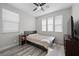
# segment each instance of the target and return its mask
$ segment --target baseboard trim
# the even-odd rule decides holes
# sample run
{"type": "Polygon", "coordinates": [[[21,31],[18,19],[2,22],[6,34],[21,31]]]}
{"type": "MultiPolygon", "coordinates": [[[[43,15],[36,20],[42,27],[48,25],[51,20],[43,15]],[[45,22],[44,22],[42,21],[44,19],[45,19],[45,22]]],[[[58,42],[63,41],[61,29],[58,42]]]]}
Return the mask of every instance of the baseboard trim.
{"type": "Polygon", "coordinates": [[[19,44],[17,43],[15,44],[13,44],[6,47],[0,48],[0,52],[10,48],[15,46],[19,44]]]}

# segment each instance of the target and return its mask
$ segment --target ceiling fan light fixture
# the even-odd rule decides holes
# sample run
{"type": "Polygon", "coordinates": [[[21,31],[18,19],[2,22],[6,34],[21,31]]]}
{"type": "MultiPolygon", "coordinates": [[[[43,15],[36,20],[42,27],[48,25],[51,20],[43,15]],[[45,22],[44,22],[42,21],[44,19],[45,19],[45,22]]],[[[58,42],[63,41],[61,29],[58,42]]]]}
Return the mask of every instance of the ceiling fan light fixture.
{"type": "Polygon", "coordinates": [[[34,9],[32,10],[35,11],[37,10],[38,12],[40,10],[44,11],[44,8],[41,6],[43,6],[47,3],[32,3],[37,7],[34,9]]]}
{"type": "Polygon", "coordinates": [[[37,10],[40,10],[41,8],[42,7],[38,6],[37,10]]]}

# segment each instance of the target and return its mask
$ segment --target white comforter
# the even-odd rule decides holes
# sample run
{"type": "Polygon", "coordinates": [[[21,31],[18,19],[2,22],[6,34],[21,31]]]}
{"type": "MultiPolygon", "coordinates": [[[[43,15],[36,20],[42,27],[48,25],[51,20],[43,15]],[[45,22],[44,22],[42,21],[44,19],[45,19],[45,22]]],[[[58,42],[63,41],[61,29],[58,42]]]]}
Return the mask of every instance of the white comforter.
{"type": "Polygon", "coordinates": [[[48,49],[48,48],[52,43],[52,41],[56,38],[54,37],[49,36],[51,37],[47,36],[46,36],[38,34],[29,34],[31,35],[27,36],[27,40],[32,42],[43,46],[48,49]]]}

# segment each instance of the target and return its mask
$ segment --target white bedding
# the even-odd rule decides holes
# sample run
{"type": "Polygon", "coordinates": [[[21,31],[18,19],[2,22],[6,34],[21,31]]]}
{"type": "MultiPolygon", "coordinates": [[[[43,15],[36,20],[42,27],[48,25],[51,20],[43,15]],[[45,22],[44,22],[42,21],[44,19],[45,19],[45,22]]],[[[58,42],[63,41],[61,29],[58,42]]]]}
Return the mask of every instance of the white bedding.
{"type": "Polygon", "coordinates": [[[56,37],[46,36],[38,34],[29,34],[31,35],[27,36],[27,40],[32,42],[43,46],[47,49],[48,49],[48,48],[52,43],[52,42],[55,38],[56,37]]]}

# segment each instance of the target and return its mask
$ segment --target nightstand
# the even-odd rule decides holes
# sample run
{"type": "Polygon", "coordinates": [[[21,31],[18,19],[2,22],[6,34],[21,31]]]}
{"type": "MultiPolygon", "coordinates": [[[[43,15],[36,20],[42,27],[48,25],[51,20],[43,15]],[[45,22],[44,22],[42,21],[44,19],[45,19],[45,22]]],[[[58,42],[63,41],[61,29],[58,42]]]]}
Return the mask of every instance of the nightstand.
{"type": "Polygon", "coordinates": [[[26,42],[26,35],[19,35],[19,45],[24,45],[26,42]]]}

